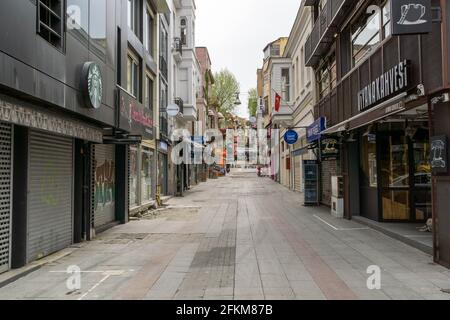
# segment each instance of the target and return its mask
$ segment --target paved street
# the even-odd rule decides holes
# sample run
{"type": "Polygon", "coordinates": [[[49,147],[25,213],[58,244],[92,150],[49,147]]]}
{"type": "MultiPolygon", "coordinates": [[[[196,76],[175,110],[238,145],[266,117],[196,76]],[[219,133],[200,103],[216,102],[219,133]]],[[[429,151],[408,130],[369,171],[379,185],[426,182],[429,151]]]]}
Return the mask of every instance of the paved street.
{"type": "Polygon", "coordinates": [[[186,197],[171,199],[169,208],[153,216],[118,227],[101,234],[96,240],[71,249],[72,253],[0,289],[0,299],[218,299],[222,300],[235,299],[450,299],[441,289],[450,289],[450,271],[432,263],[432,257],[355,222],[333,219],[325,209],[302,207],[300,195],[290,191],[266,178],[259,178],[253,173],[235,171],[228,177],[209,181],[192,189],[186,197]],[[367,268],[377,264],[382,270],[381,290],[368,290],[366,283],[368,277],[367,268]],[[66,282],[69,276],[66,271],[72,264],[81,268],[81,290],[68,289],[66,282]]]}

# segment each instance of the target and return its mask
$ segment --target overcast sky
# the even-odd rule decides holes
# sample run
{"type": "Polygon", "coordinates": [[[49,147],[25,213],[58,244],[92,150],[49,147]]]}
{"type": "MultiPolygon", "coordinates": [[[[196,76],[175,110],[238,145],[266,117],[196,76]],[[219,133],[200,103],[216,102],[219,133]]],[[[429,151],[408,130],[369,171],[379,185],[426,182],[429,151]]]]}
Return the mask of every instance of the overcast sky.
{"type": "Polygon", "coordinates": [[[196,0],[197,10],[196,33],[196,45],[207,47],[211,57],[214,73],[226,67],[235,75],[241,86],[241,100],[244,104],[236,110],[238,115],[248,117],[247,106],[247,93],[249,89],[256,87],[256,69],[262,67],[263,49],[268,43],[282,36],[288,37],[302,0],[196,0]]]}

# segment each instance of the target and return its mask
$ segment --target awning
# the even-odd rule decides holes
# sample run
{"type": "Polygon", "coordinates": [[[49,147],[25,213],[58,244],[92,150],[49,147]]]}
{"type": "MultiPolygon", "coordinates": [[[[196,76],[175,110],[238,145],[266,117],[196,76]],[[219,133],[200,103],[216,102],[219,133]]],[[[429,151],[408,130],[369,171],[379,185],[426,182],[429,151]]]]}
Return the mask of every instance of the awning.
{"type": "Polygon", "coordinates": [[[210,110],[208,112],[208,116],[213,117],[215,117],[215,115],[214,111],[210,110]]]}
{"type": "Polygon", "coordinates": [[[347,131],[351,131],[377,121],[405,110],[405,103],[404,99],[408,94],[404,92],[376,106],[334,126],[325,130],[320,134],[324,135],[337,133],[347,131]]]}
{"type": "Polygon", "coordinates": [[[223,114],[219,112],[218,114],[218,118],[220,119],[224,119],[225,118],[223,114]]]}

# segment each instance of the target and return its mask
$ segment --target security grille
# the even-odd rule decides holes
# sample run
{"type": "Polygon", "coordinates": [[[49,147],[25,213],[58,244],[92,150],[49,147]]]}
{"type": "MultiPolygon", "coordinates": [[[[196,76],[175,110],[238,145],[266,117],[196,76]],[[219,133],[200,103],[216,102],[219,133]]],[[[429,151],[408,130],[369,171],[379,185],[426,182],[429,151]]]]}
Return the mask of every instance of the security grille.
{"type": "Polygon", "coordinates": [[[115,217],[115,146],[111,145],[94,145],[93,160],[93,185],[92,204],[94,228],[102,227],[116,220],[115,217]]]}
{"type": "Polygon", "coordinates": [[[10,244],[11,200],[11,159],[12,155],[11,148],[11,125],[1,122],[0,123],[0,273],[9,270],[10,244]]]}
{"type": "Polygon", "coordinates": [[[29,184],[27,227],[28,225],[27,258],[28,262],[41,258],[60,250],[72,244],[73,236],[73,143],[72,139],[44,133],[32,130],[29,137],[29,174],[28,178],[29,184]]]}

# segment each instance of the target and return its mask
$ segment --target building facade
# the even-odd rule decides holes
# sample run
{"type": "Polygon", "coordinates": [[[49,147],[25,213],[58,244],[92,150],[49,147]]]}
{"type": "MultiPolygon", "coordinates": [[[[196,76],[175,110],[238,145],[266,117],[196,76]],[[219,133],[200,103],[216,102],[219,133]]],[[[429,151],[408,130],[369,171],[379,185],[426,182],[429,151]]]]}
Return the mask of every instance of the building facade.
{"type": "MultiPolygon", "coordinates": [[[[298,142],[290,146],[285,144],[284,158],[280,162],[285,163],[285,167],[289,166],[290,170],[286,170],[282,175],[289,176],[290,183],[285,185],[298,192],[304,192],[303,165],[304,161],[317,159],[312,150],[308,149],[307,136],[307,129],[314,121],[314,114],[313,107],[315,91],[315,84],[312,68],[306,66],[304,59],[305,45],[312,28],[312,21],[310,8],[302,3],[299,10],[288,40],[284,56],[289,58],[291,62],[290,69],[291,78],[290,81],[284,81],[285,86],[289,85],[290,93],[290,107],[286,114],[280,116],[284,128],[292,128],[298,133],[298,142]]],[[[281,92],[287,92],[287,88],[281,92]]]]}
{"type": "MultiPolygon", "coordinates": [[[[314,25],[305,50],[305,64],[314,68],[317,87],[317,102],[314,107],[316,119],[326,119],[327,129],[322,132],[318,150],[320,155],[322,176],[322,201],[328,205],[330,197],[330,176],[342,176],[342,187],[344,199],[344,216],[348,218],[359,216],[382,222],[422,223],[433,218],[434,239],[434,255],[437,262],[448,265],[450,261],[450,240],[446,226],[449,216],[445,208],[448,197],[446,193],[448,172],[444,159],[448,152],[446,145],[448,122],[448,41],[448,27],[445,22],[446,17],[439,18],[439,12],[446,12],[450,1],[431,1],[422,7],[429,16],[420,30],[411,30],[411,24],[404,25],[399,2],[392,1],[306,1],[306,5],[311,7],[314,25]]],[[[409,12],[406,18],[411,20],[415,12],[409,12]]]]}

